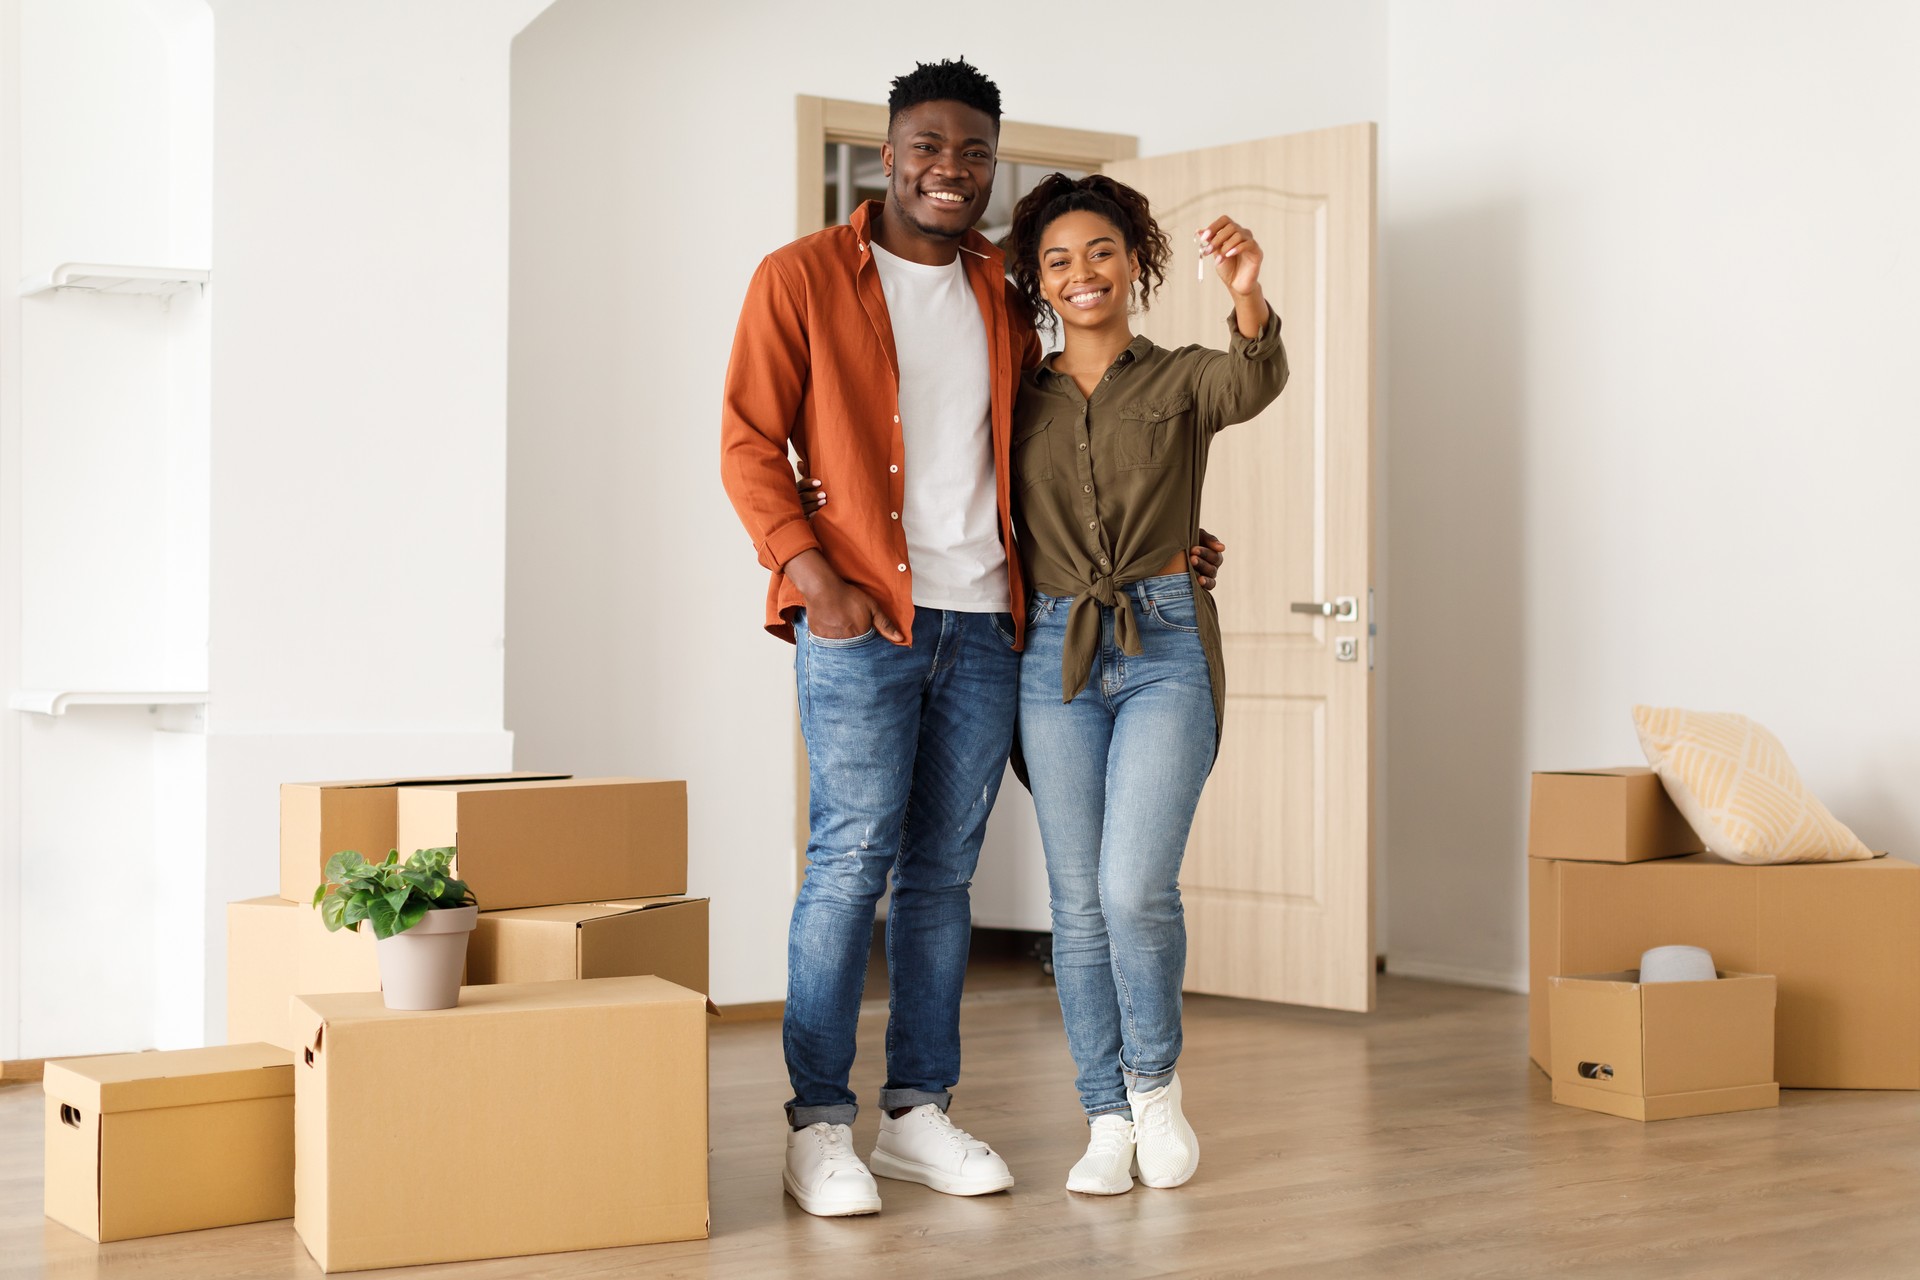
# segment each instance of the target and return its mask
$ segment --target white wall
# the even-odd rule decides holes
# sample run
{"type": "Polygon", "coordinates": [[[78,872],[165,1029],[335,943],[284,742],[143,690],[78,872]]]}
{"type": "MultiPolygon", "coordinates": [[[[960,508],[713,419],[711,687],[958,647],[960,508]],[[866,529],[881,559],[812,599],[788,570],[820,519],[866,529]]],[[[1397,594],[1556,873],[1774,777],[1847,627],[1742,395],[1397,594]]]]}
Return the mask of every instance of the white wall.
{"type": "Polygon", "coordinates": [[[208,1033],[218,1039],[224,1024],[224,901],[277,890],[277,784],[283,780],[505,768],[513,750],[502,724],[506,386],[508,58],[511,38],[547,1],[215,0],[214,239],[218,313],[213,339],[212,694],[207,721],[208,917],[204,963],[208,1033]]]}
{"type": "MultiPolygon", "coordinates": [[[[0,567],[8,624],[4,678],[8,689],[119,691],[206,687],[206,301],[193,291],[168,300],[54,294],[18,299],[11,282],[68,261],[205,267],[210,156],[210,18],[204,6],[182,0],[23,0],[1,13],[19,73],[5,77],[18,130],[9,139],[4,309],[14,336],[0,365],[0,466],[9,471],[0,501],[13,521],[0,567]]],[[[199,883],[200,848],[162,848],[156,837],[156,718],[143,708],[81,710],[61,719],[9,713],[0,755],[7,786],[0,812],[0,924],[0,1057],[198,1041],[197,979],[162,953],[193,957],[199,902],[174,902],[176,888],[199,883]],[[171,1009],[161,992],[184,975],[191,999],[171,1009]]]]}
{"type": "MultiPolygon", "coordinates": [[[[8,372],[19,367],[21,313],[18,299],[0,288],[0,682],[8,688],[18,687],[20,626],[21,525],[19,517],[21,481],[20,381],[8,372]]],[[[19,1057],[23,954],[20,941],[21,891],[20,759],[22,716],[0,713],[0,1061],[19,1057]]],[[[0,0],[0,283],[20,276],[20,148],[19,144],[21,41],[19,0],[0,0]]]]}
{"type": "Polygon", "coordinates": [[[4,280],[66,260],[205,266],[212,254],[213,286],[173,302],[58,296],[0,303],[0,497],[0,585],[8,626],[1,653],[9,689],[210,689],[205,712],[82,708],[60,718],[8,714],[0,754],[0,1057],[196,1044],[224,1038],[224,901],[276,889],[277,784],[284,779],[501,768],[513,751],[502,721],[508,42],[546,0],[202,3],[198,0],[14,0],[0,8],[20,148],[5,150],[4,280]]]}
{"type": "Polygon", "coordinates": [[[1033,7],[1002,0],[971,6],[958,36],[950,13],[913,21],[847,23],[770,0],[690,10],[593,0],[561,0],[517,40],[514,59],[513,306],[508,484],[507,716],[523,766],[564,758],[574,766],[688,778],[694,891],[713,895],[713,994],[721,1003],[781,998],[794,857],[792,650],[760,631],[766,579],[718,484],[717,407],[731,336],[747,277],[761,256],[793,236],[795,94],[884,102],[890,79],[920,61],[965,54],[1000,83],[1010,118],[1136,134],[1149,154],[1381,117],[1385,104],[1385,4],[1278,3],[1233,12],[1231,45],[1258,73],[1232,73],[1217,35],[1163,38],[1165,7],[1133,2],[1049,6],[1048,30],[1106,33],[1068,56],[1036,27],[1033,7]],[[1081,73],[1097,49],[1095,84],[1081,73]]]}
{"type": "Polygon", "coordinates": [[[1628,708],[1637,701],[1747,713],[1776,731],[1817,793],[1874,848],[1920,853],[1920,671],[1920,510],[1910,492],[1920,464],[1920,388],[1910,372],[1920,341],[1920,256],[1912,250],[1920,186],[1920,10],[1907,3],[1535,3],[1431,1],[1392,7],[1389,255],[1394,685],[1390,733],[1394,970],[1524,986],[1524,818],[1528,770],[1637,761],[1628,708]]]}

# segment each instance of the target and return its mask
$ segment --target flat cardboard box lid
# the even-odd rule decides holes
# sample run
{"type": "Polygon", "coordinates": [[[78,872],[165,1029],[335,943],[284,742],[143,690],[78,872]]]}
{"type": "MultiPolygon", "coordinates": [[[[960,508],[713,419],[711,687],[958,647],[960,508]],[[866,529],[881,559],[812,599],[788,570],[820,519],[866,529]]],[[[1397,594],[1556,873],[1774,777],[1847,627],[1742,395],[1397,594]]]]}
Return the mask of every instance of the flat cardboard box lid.
{"type": "Polygon", "coordinates": [[[459,774],[370,779],[287,783],[286,786],[338,789],[384,788],[402,786],[433,786],[463,783],[484,785],[483,779],[495,779],[503,782],[565,779],[572,776],[564,773],[522,772],[471,772],[459,774]]]}
{"type": "Polygon", "coordinates": [[[342,993],[294,996],[293,1023],[299,1043],[316,1048],[324,1029],[428,1019],[460,1019],[556,1009],[582,1009],[693,1002],[714,1013],[718,1010],[705,996],[652,975],[461,987],[458,1007],[430,1011],[388,1010],[380,993],[342,993]]]}
{"type": "Polygon", "coordinates": [[[676,783],[684,784],[684,779],[646,778],[619,776],[606,776],[579,778],[563,775],[528,775],[495,782],[469,781],[428,782],[420,784],[423,789],[456,792],[493,792],[517,790],[601,787],[624,784],[657,785],[676,783]]]}
{"type": "Polygon", "coordinates": [[[482,913],[487,919],[507,921],[519,920],[581,924],[591,920],[620,916],[648,910],[707,900],[685,895],[669,895],[651,898],[509,909],[482,913]]]}
{"type": "Polygon", "coordinates": [[[103,1114],[291,1095],[294,1091],[291,1053],[266,1043],[247,1043],[186,1050],[124,1054],[47,1063],[43,1079],[44,1093],[71,1105],[103,1114]]]}
{"type": "Polygon", "coordinates": [[[1652,770],[1645,766],[1600,767],[1599,768],[1540,770],[1533,771],[1538,775],[1557,776],[1637,777],[1651,774],[1652,770]]]}

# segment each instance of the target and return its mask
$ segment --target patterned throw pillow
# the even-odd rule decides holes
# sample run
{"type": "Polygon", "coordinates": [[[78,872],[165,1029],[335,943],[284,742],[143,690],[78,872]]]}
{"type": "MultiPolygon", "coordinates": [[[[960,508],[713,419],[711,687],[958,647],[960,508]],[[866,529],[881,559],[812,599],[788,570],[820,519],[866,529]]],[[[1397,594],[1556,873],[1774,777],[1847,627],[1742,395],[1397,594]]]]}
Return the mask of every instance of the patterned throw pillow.
{"type": "Polygon", "coordinates": [[[1647,759],[1679,810],[1713,854],[1746,865],[1857,860],[1878,857],[1808,791],[1777,738],[1762,726],[1740,715],[1636,706],[1632,714],[1647,759]]]}

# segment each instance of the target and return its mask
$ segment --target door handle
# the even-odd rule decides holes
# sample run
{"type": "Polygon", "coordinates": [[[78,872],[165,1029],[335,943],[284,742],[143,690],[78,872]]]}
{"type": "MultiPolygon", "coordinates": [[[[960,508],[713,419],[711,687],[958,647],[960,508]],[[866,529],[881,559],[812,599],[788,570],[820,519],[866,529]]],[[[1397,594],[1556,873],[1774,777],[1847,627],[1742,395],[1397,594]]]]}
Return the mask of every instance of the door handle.
{"type": "Polygon", "coordinates": [[[1341,596],[1331,601],[1305,602],[1293,602],[1290,607],[1293,613],[1324,616],[1337,621],[1357,621],[1357,598],[1341,596]]]}

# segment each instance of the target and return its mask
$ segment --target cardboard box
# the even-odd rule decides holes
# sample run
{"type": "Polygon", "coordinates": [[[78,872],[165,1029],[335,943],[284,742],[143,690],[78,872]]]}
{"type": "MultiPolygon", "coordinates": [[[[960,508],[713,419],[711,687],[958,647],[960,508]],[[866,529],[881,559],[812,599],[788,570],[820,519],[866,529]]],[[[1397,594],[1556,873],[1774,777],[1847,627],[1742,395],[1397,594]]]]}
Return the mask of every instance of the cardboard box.
{"type": "Polygon", "coordinates": [[[635,901],[538,907],[481,913],[468,952],[468,983],[528,982],[651,974],[703,994],[708,988],[708,899],[663,897],[635,901]]]}
{"type": "Polygon", "coordinates": [[[1842,863],[1748,867],[1700,854],[1628,865],[1530,859],[1530,1057],[1546,1071],[1553,1061],[1547,997],[1550,976],[1619,971],[1635,967],[1645,949],[1670,943],[1704,947],[1722,970],[1773,974],[1777,980],[1775,1062],[1778,1084],[1791,1088],[1920,1088],[1920,866],[1890,857],[1842,863]]]}
{"type": "Polygon", "coordinates": [[[388,1011],[372,993],[306,996],[295,999],[302,1047],[296,1061],[296,1231],[322,1269],[330,1272],[706,1238],[707,1232],[707,1000],[697,993],[648,976],[463,988],[458,1008],[430,1012],[388,1011]]]}
{"type": "Polygon", "coordinates": [[[1535,772],[1532,776],[1528,848],[1530,857],[1627,863],[1686,855],[1704,850],[1704,844],[1670,800],[1658,776],[1645,766],[1601,769],[1535,772]]]}
{"type": "Polygon", "coordinates": [[[44,1196],[46,1215],[97,1242],[110,1241],[290,1217],[294,1210],[294,1084],[291,1054],[263,1043],[117,1055],[46,1063],[44,1077],[46,1123],[44,1196]]]}
{"type": "Polygon", "coordinates": [[[501,773],[281,784],[280,896],[293,901],[310,902],[328,857],[343,850],[355,850],[372,862],[385,857],[389,850],[400,849],[404,857],[415,850],[400,843],[396,827],[396,802],[399,791],[413,786],[510,780],[565,778],[567,774],[514,772],[501,773]]]}
{"type": "Polygon", "coordinates": [[[1643,1121],[1777,1107],[1780,1089],[1773,1076],[1776,983],[1772,976],[1721,972],[1717,980],[1641,984],[1637,971],[1550,979],[1555,1102],[1643,1121]]]}
{"type": "Polygon", "coordinates": [[[327,932],[318,910],[274,896],[229,903],[227,909],[227,1038],[230,1043],[260,1041],[291,1051],[297,1044],[290,1022],[291,998],[297,994],[380,991],[376,940],[364,930],[327,932]]]}
{"type": "Polygon", "coordinates": [[[559,904],[601,902],[684,894],[687,887],[687,816],[685,782],[598,778],[523,782],[486,786],[439,786],[410,788],[399,793],[398,824],[402,848],[456,846],[455,871],[469,886],[484,911],[559,904]]]}

